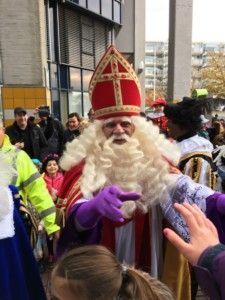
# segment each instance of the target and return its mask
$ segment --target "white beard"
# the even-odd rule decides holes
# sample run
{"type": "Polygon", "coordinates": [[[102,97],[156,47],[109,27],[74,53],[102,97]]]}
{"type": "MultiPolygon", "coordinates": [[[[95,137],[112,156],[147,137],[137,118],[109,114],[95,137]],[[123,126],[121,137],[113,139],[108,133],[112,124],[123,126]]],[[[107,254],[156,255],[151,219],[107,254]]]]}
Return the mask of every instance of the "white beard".
{"type": "Polygon", "coordinates": [[[106,140],[102,130],[104,122],[97,120],[86,129],[80,137],[67,144],[66,149],[60,163],[62,169],[69,170],[82,160],[86,160],[81,181],[81,190],[84,197],[90,199],[95,192],[99,191],[102,187],[113,184],[117,185],[126,191],[134,191],[142,193],[141,203],[145,209],[165,200],[165,192],[168,185],[173,184],[169,171],[169,166],[168,161],[176,165],[180,157],[180,153],[176,145],[165,139],[163,135],[159,133],[158,127],[140,117],[130,117],[135,127],[135,130],[131,138],[128,138],[127,142],[121,145],[114,144],[111,139],[106,140]]]}
{"type": "Polygon", "coordinates": [[[127,139],[127,142],[121,145],[115,144],[113,142],[113,138],[106,140],[103,144],[100,152],[87,156],[81,183],[81,190],[85,198],[91,198],[95,192],[108,185],[118,185],[122,190],[136,192],[143,194],[141,200],[137,203],[142,206],[142,210],[146,210],[146,208],[163,200],[163,195],[166,189],[168,182],[168,166],[157,152],[151,157],[146,156],[137,138],[132,137],[127,139]]]}

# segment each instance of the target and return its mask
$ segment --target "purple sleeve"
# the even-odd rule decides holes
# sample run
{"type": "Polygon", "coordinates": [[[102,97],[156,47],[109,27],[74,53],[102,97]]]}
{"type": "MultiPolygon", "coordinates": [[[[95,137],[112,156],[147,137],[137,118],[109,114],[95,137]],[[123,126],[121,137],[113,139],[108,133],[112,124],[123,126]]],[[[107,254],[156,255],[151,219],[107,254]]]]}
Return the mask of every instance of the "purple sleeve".
{"type": "Polygon", "coordinates": [[[225,300],[225,292],[224,288],[225,276],[225,246],[221,244],[215,245],[217,246],[207,248],[200,257],[198,262],[198,266],[194,266],[195,271],[197,280],[202,289],[206,294],[210,296],[210,299],[220,300],[219,299],[225,300]]]}
{"type": "Polygon", "coordinates": [[[223,252],[216,256],[216,257],[213,262],[213,274],[215,279],[221,290],[221,299],[225,300],[225,291],[224,287],[225,281],[225,249],[223,252]]]}
{"type": "Polygon", "coordinates": [[[222,215],[218,210],[217,200],[221,197],[221,193],[215,192],[217,193],[215,193],[211,195],[206,198],[206,215],[211,221],[215,226],[218,232],[220,242],[224,244],[225,244],[225,215],[222,215]]]}
{"type": "Polygon", "coordinates": [[[100,243],[101,235],[102,222],[101,221],[97,222],[96,226],[90,229],[82,231],[77,230],[76,223],[76,213],[78,209],[82,204],[83,203],[80,203],[73,206],[70,211],[69,214],[68,218],[67,218],[65,227],[62,230],[59,241],[58,240],[57,251],[57,255],[58,257],[62,255],[65,251],[73,248],[79,246],[85,245],[98,244],[100,243]]]}

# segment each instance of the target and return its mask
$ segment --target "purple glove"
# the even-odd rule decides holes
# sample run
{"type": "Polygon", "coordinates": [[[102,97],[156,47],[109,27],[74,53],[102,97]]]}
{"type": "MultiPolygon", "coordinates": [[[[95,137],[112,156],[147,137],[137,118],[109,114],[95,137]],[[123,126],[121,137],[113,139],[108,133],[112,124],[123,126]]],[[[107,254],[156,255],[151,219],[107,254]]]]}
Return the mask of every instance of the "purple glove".
{"type": "Polygon", "coordinates": [[[97,221],[102,217],[105,217],[115,222],[122,222],[124,221],[120,207],[122,206],[122,202],[128,200],[138,200],[141,196],[140,194],[133,192],[123,192],[118,186],[112,186],[106,187],[99,192],[95,197],[90,200],[83,203],[78,209],[76,213],[76,220],[80,225],[86,229],[89,229],[96,225],[97,221]]]}

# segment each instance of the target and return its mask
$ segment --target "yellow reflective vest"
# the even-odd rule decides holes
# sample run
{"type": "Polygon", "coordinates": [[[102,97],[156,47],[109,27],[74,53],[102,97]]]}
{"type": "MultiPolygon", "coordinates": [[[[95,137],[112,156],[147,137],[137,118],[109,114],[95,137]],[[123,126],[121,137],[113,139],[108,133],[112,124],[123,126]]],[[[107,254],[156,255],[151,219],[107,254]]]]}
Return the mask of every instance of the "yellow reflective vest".
{"type": "Polygon", "coordinates": [[[19,150],[11,144],[7,135],[5,135],[3,145],[0,149],[0,152],[4,153],[8,162],[17,170],[17,174],[12,180],[12,184],[17,187],[24,201],[27,199],[32,203],[37,210],[41,218],[44,222],[45,228],[48,234],[51,234],[61,229],[55,224],[56,212],[55,206],[51,197],[47,190],[46,185],[43,179],[30,158],[25,151],[19,150]]]}

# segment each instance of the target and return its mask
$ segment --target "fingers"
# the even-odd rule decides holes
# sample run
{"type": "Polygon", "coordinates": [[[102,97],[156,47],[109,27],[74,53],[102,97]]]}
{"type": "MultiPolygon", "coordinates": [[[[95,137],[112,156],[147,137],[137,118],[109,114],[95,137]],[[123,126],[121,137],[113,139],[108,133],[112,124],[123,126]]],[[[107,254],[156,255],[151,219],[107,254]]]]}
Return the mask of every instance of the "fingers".
{"type": "Polygon", "coordinates": [[[204,232],[208,232],[209,238],[213,238],[218,239],[218,233],[216,228],[214,225],[205,215],[199,208],[196,204],[192,205],[191,205],[187,203],[180,204],[176,203],[174,206],[184,218],[190,230],[190,233],[191,237],[198,235],[201,231],[199,231],[203,228],[204,232]]]}
{"type": "Polygon", "coordinates": [[[141,195],[140,193],[130,192],[123,192],[119,194],[118,197],[121,201],[132,200],[136,200],[140,199],[141,195]]]}
{"type": "Polygon", "coordinates": [[[187,251],[189,251],[189,244],[185,242],[172,230],[168,228],[164,229],[163,232],[164,234],[168,239],[179,251],[185,255],[186,255],[187,251]]]}
{"type": "Polygon", "coordinates": [[[199,226],[205,226],[205,221],[206,217],[204,213],[200,210],[196,204],[191,205],[187,203],[184,203],[184,205],[192,214],[195,218],[196,221],[199,226]]]}
{"type": "Polygon", "coordinates": [[[123,222],[124,220],[121,210],[116,208],[115,206],[111,205],[109,205],[105,210],[105,216],[109,219],[115,222],[123,222]]]}
{"type": "Polygon", "coordinates": [[[118,195],[123,192],[122,189],[121,189],[117,186],[115,185],[113,185],[105,189],[108,189],[108,192],[115,195],[118,195]]]}
{"type": "Polygon", "coordinates": [[[132,192],[124,192],[122,189],[115,185],[114,185],[110,187],[109,186],[108,192],[109,190],[109,193],[117,196],[121,201],[132,200],[136,200],[140,199],[141,195],[140,193],[132,192]]]}
{"type": "Polygon", "coordinates": [[[218,235],[218,231],[217,230],[213,223],[207,218],[205,218],[205,226],[207,226],[212,232],[215,237],[215,238],[219,239],[218,235]]]}
{"type": "Polygon", "coordinates": [[[105,196],[105,201],[109,204],[114,206],[118,208],[120,208],[122,206],[122,202],[118,199],[116,195],[109,193],[105,196]]]}
{"type": "Polygon", "coordinates": [[[195,232],[199,225],[198,224],[195,218],[195,217],[189,209],[188,209],[190,205],[186,203],[181,204],[175,203],[174,206],[176,210],[180,213],[185,220],[189,228],[190,232],[190,233],[195,232]]]}

